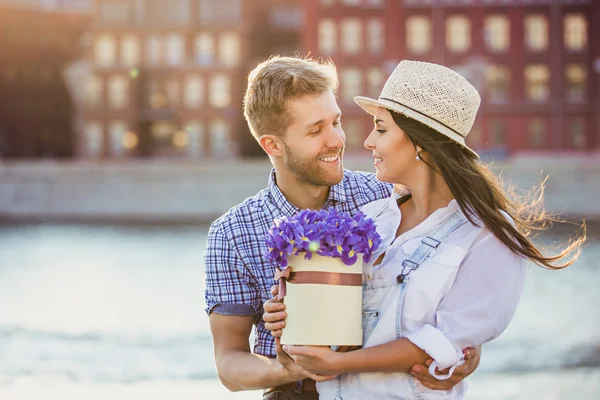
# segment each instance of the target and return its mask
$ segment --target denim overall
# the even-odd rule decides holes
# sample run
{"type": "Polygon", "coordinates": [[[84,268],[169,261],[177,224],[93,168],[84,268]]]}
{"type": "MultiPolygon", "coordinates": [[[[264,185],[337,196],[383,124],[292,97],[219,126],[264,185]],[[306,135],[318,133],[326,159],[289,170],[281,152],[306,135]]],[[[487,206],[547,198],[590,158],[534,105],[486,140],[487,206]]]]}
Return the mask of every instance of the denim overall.
{"type": "MultiPolygon", "coordinates": [[[[371,347],[401,338],[401,316],[404,297],[410,277],[410,273],[420,267],[433,253],[445,238],[468,221],[458,209],[432,232],[422,240],[419,246],[408,259],[404,260],[398,268],[400,273],[395,277],[370,280],[363,283],[363,347],[371,347]]],[[[383,399],[417,399],[422,400],[443,398],[445,391],[441,391],[432,397],[421,393],[411,375],[407,373],[362,373],[358,374],[344,374],[331,381],[317,384],[321,400],[345,400],[378,398],[383,399]]],[[[394,268],[389,263],[385,268],[394,268]]]]}

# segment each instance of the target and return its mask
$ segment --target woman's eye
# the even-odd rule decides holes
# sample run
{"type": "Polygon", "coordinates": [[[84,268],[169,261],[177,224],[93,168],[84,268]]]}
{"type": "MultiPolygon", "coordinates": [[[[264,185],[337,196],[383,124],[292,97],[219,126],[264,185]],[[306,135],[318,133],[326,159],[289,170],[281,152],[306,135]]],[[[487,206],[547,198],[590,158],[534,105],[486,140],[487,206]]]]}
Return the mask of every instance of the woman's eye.
{"type": "Polygon", "coordinates": [[[321,129],[318,130],[310,133],[312,134],[310,135],[316,135],[320,133],[321,131],[321,129]]]}
{"type": "Polygon", "coordinates": [[[385,133],[387,131],[385,130],[375,130],[381,134],[385,133]]]}

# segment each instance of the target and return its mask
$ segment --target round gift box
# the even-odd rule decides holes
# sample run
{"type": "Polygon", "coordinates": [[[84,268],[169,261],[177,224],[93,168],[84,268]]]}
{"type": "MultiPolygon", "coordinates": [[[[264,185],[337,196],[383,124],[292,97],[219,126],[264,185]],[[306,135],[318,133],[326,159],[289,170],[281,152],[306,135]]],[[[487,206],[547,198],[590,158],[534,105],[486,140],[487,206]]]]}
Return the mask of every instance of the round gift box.
{"type": "Polygon", "coordinates": [[[314,254],[310,260],[304,259],[304,253],[298,255],[288,257],[288,264],[291,268],[291,278],[286,284],[286,295],[284,299],[287,315],[286,324],[281,337],[281,344],[301,345],[352,346],[362,346],[362,272],[363,264],[361,255],[353,266],[344,265],[340,258],[327,257],[314,254]]]}

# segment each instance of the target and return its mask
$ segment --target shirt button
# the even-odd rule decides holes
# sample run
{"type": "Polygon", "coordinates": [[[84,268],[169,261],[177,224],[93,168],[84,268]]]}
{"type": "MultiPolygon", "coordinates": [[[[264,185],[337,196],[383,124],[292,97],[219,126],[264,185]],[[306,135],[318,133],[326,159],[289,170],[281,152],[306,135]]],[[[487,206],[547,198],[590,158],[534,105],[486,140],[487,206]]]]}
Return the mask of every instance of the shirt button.
{"type": "Polygon", "coordinates": [[[398,283],[403,283],[404,279],[404,275],[402,274],[401,274],[396,277],[398,278],[396,278],[398,283]]]}

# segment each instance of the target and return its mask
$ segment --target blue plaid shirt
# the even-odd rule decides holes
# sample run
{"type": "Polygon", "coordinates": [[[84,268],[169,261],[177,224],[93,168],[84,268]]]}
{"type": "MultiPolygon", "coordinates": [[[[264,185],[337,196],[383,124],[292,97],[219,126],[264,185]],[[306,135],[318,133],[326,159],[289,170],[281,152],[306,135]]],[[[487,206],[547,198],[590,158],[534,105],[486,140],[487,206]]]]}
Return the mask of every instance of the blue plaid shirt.
{"type": "MultiPolygon", "coordinates": [[[[207,305],[206,312],[235,316],[254,316],[256,330],[254,352],[272,358],[276,356],[274,339],[265,328],[262,319],[263,303],[272,297],[270,290],[274,283],[274,267],[264,255],[265,249],[265,235],[273,223],[274,219],[293,215],[300,210],[287,200],[276,184],[274,169],[270,175],[268,186],[253,197],[247,199],[241,204],[232,208],[211,225],[208,235],[205,257],[206,279],[205,301],[207,305]]],[[[349,212],[352,216],[365,204],[390,196],[392,186],[378,181],[372,173],[344,171],[343,181],[332,187],[324,207],[334,207],[339,211],[349,212]]]]}

